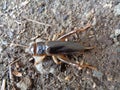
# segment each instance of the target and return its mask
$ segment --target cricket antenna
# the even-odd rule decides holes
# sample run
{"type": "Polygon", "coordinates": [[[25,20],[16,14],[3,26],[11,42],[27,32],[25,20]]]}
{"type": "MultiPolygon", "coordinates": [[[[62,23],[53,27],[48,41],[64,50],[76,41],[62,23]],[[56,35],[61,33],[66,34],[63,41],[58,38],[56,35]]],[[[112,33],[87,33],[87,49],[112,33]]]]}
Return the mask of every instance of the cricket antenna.
{"type": "Polygon", "coordinates": [[[18,47],[28,48],[28,46],[19,44],[13,43],[8,43],[10,47],[15,46],[15,47],[20,46],[18,47]]]}

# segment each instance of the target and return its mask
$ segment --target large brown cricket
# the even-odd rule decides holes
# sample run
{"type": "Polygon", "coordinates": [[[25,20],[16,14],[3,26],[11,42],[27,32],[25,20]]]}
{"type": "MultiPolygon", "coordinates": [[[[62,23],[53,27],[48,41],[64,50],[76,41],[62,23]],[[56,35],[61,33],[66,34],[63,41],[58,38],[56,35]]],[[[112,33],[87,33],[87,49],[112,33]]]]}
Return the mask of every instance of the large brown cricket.
{"type": "Polygon", "coordinates": [[[33,55],[33,57],[37,57],[35,56],[39,57],[39,61],[38,59],[35,63],[36,65],[40,63],[46,56],[52,56],[53,59],[56,64],[60,64],[62,62],[66,63],[70,65],[79,68],[77,69],[86,68],[94,69],[96,68],[87,64],[81,64],[73,62],[68,59],[69,58],[65,56],[68,54],[75,53],[83,52],[81,51],[92,49],[95,47],[85,47],[81,45],[78,43],[69,41],[65,41],[65,39],[71,35],[76,33],[85,31],[86,30],[91,27],[91,24],[87,24],[85,27],[80,29],[74,30],[68,33],[63,35],[56,40],[43,42],[36,42],[31,44],[29,48],[29,53],[33,55]]]}

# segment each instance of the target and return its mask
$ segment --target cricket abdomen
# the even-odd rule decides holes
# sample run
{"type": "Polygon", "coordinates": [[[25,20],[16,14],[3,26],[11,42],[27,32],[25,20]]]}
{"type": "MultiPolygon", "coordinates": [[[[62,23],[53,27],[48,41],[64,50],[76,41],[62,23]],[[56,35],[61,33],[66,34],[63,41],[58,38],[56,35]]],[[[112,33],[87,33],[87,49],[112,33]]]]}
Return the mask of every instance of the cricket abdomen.
{"type": "Polygon", "coordinates": [[[69,42],[57,41],[50,41],[50,43],[49,41],[47,45],[49,46],[49,47],[47,51],[48,52],[51,54],[65,54],[76,53],[82,51],[83,51],[88,48],[85,47],[80,45],[79,43],[71,42],[67,41],[69,42]]]}

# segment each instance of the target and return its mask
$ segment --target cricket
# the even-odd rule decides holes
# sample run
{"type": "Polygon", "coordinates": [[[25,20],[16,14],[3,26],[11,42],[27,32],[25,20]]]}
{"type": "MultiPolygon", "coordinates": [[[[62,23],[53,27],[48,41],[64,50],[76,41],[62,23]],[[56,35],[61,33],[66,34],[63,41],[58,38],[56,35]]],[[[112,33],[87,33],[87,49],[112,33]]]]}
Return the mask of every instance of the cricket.
{"type": "Polygon", "coordinates": [[[85,27],[75,30],[71,31],[66,34],[62,35],[61,36],[60,35],[56,35],[51,41],[45,41],[35,42],[31,44],[30,44],[29,48],[29,52],[32,56],[33,54],[33,57],[39,57],[39,60],[35,61],[35,65],[37,65],[42,61],[46,58],[44,57],[51,56],[53,60],[56,64],[61,64],[62,62],[70,65],[79,69],[79,70],[83,68],[95,69],[96,68],[88,64],[80,63],[76,63],[70,60],[69,59],[67,56],[69,54],[74,54],[84,52],[85,50],[89,50],[95,48],[93,47],[86,47],[82,45],[79,44],[79,43],[71,41],[67,41],[66,39],[72,35],[76,33],[79,33],[85,31],[91,27],[91,24],[88,23],[85,27]],[[57,36],[60,36],[60,37],[59,37],[57,36]]]}

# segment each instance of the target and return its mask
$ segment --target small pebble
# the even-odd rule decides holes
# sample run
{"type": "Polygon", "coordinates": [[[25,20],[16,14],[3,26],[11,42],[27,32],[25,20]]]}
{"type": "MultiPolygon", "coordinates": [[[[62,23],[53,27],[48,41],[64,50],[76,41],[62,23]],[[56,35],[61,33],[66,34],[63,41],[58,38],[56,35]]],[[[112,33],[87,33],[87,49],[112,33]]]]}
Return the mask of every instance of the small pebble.
{"type": "Polygon", "coordinates": [[[112,76],[108,76],[107,79],[108,81],[112,81],[113,80],[112,76]]]}
{"type": "Polygon", "coordinates": [[[3,45],[7,45],[8,44],[7,41],[1,40],[0,43],[3,45]]]}
{"type": "Polygon", "coordinates": [[[38,10],[39,13],[42,13],[45,9],[45,7],[40,7],[38,10]]]}
{"type": "Polygon", "coordinates": [[[120,14],[120,3],[114,7],[114,12],[115,16],[119,16],[120,14]]]}
{"type": "Polygon", "coordinates": [[[67,20],[69,17],[69,15],[65,15],[63,18],[63,20],[67,20]]]}
{"type": "Polygon", "coordinates": [[[9,38],[13,38],[13,32],[9,31],[7,33],[9,37],[9,38]]]}
{"type": "Polygon", "coordinates": [[[20,82],[17,83],[17,87],[21,89],[19,90],[28,90],[28,89],[32,84],[31,79],[28,77],[23,77],[20,82]]]}
{"type": "Polygon", "coordinates": [[[110,38],[112,38],[114,42],[114,45],[113,46],[115,47],[119,45],[120,44],[118,38],[117,38],[120,34],[120,29],[117,29],[114,31],[115,32],[110,35],[110,38]]]}
{"type": "Polygon", "coordinates": [[[3,50],[3,49],[0,45],[0,54],[3,50]]]}
{"type": "Polygon", "coordinates": [[[7,2],[6,0],[3,4],[3,5],[2,9],[5,10],[8,8],[7,3],[7,2]]]}
{"type": "Polygon", "coordinates": [[[119,34],[120,36],[120,29],[116,29],[115,32],[115,33],[116,38],[119,34]]]}
{"type": "Polygon", "coordinates": [[[97,77],[98,79],[102,78],[103,75],[104,74],[98,71],[93,71],[93,76],[97,77]]]}
{"type": "Polygon", "coordinates": [[[25,1],[21,3],[20,2],[20,7],[24,7],[25,6],[29,3],[29,1],[25,1]]]}
{"type": "Polygon", "coordinates": [[[120,48],[117,48],[117,52],[120,53],[120,48]]]}

